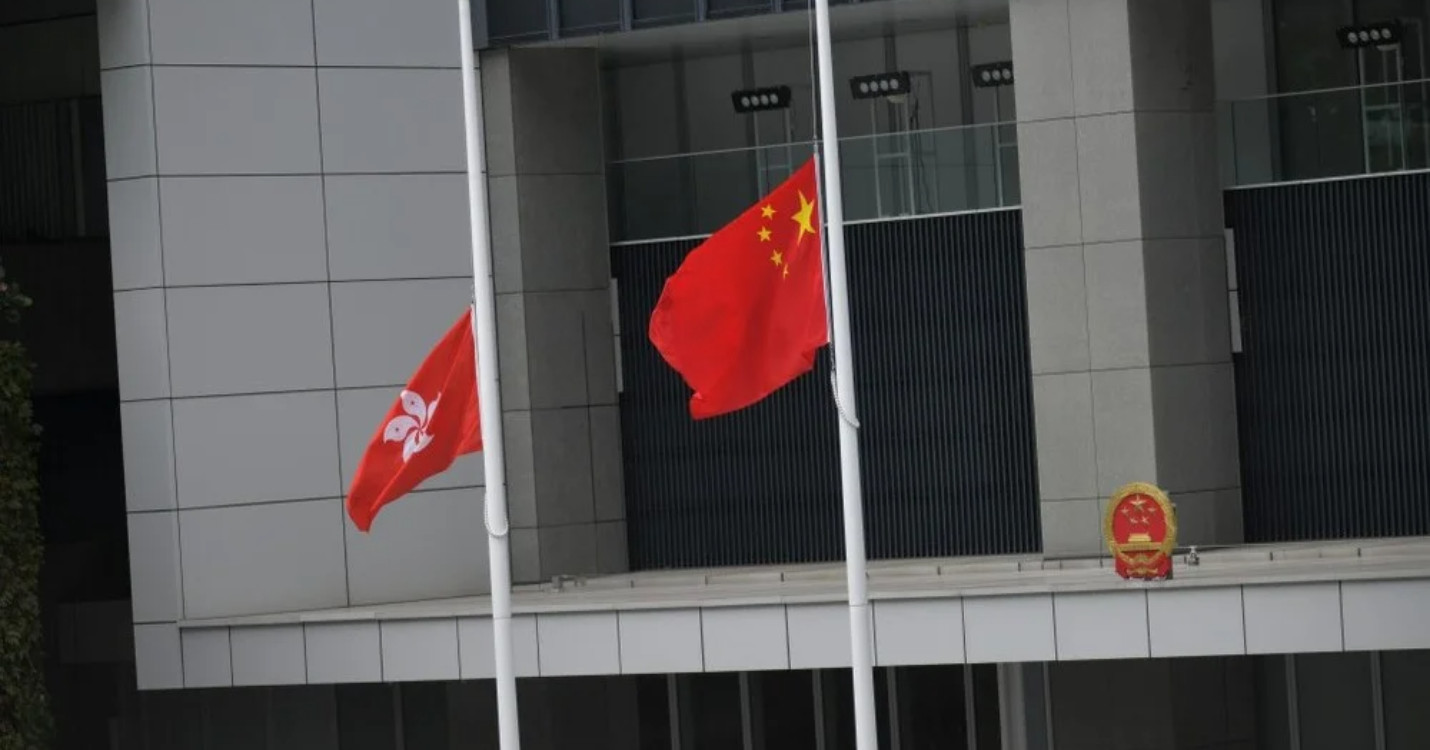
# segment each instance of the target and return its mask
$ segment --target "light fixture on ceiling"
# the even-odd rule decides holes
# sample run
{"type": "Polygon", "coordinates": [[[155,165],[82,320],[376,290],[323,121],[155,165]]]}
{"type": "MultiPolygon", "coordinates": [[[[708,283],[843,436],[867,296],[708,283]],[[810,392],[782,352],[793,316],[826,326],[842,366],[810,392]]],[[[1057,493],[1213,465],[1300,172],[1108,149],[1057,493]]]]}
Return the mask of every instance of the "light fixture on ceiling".
{"type": "Polygon", "coordinates": [[[766,111],[786,109],[791,105],[791,89],[787,86],[776,86],[736,91],[731,94],[732,102],[737,113],[744,114],[766,111]]]}
{"type": "Polygon", "coordinates": [[[1003,61],[973,66],[971,70],[972,82],[977,87],[988,88],[1013,85],[1014,81],[1013,75],[1013,65],[1011,61],[1003,61]]]}

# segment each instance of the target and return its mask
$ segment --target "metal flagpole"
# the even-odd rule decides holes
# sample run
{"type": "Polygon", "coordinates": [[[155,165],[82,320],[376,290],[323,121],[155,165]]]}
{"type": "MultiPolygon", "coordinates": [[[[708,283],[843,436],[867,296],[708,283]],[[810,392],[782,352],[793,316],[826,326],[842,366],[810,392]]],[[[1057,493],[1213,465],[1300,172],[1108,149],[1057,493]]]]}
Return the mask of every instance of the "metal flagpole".
{"type": "Polygon", "coordinates": [[[835,372],[835,393],[839,410],[839,438],[848,590],[856,745],[857,750],[877,750],[877,737],[872,658],[872,614],[868,603],[864,528],[854,382],[852,337],[850,327],[845,256],[841,171],[836,116],[828,0],[815,0],[816,39],[826,226],[835,372]]]}
{"type": "Polygon", "coordinates": [[[472,23],[471,0],[458,0],[472,259],[474,288],[473,323],[477,354],[478,394],[485,474],[485,500],[484,519],[488,537],[499,747],[503,750],[517,750],[520,744],[511,634],[511,583],[504,455],[488,210],[482,105],[478,89],[472,23]]]}

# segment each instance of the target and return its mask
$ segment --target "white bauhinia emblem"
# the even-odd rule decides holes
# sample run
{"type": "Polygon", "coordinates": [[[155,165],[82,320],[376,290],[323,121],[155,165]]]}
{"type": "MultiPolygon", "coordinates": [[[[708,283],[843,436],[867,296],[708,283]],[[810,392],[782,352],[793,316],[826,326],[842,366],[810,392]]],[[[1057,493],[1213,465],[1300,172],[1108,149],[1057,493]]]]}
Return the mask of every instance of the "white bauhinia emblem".
{"type": "Polygon", "coordinates": [[[441,396],[440,392],[429,404],[418,394],[404,389],[400,395],[400,402],[405,414],[399,415],[390,420],[384,430],[384,442],[403,442],[402,458],[404,462],[427,447],[433,438],[427,431],[431,425],[441,396]]]}

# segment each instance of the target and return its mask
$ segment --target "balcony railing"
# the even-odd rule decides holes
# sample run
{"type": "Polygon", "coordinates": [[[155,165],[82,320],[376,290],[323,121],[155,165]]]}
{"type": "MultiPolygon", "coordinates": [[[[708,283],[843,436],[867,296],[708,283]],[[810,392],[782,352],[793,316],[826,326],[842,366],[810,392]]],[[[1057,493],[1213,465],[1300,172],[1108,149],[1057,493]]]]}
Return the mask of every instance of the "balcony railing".
{"type": "MultiPolygon", "coordinates": [[[[844,138],[841,143],[845,219],[851,222],[996,208],[1019,204],[1016,128],[1010,122],[844,138]]],[[[619,242],[708,234],[718,229],[787,177],[815,152],[812,141],[777,145],[621,160],[608,164],[612,238],[619,242]]]]}
{"type": "Polygon", "coordinates": [[[1219,103],[1219,115],[1223,184],[1231,186],[1355,176],[1430,168],[1430,79],[1290,93],[1219,103]]]}

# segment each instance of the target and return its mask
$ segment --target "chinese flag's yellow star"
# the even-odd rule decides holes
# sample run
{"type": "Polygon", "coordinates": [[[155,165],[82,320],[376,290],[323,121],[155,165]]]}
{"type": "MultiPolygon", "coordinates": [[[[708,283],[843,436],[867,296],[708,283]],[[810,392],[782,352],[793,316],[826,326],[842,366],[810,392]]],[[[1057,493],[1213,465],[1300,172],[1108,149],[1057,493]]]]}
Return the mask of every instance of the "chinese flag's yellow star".
{"type": "Polygon", "coordinates": [[[774,265],[779,266],[784,264],[783,257],[783,253],[777,250],[773,252],[770,258],[771,261],[774,265]]]}
{"type": "Polygon", "coordinates": [[[763,218],[770,218],[775,215],[775,211],[772,206],[766,205],[761,209],[763,218]]]}
{"type": "Polygon", "coordinates": [[[805,234],[810,233],[814,233],[815,229],[812,224],[812,217],[814,210],[814,204],[806,198],[802,191],[798,192],[801,208],[792,218],[799,226],[799,233],[795,243],[797,246],[805,234]]]}
{"type": "Polygon", "coordinates": [[[772,233],[770,229],[766,227],[762,227],[757,233],[761,242],[766,242],[770,240],[772,233]]]}

